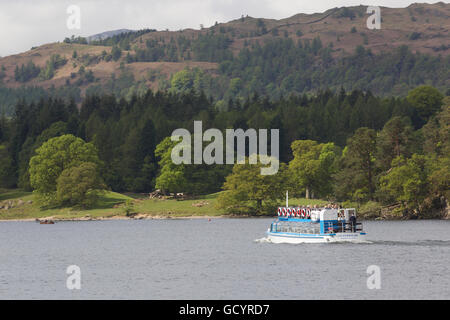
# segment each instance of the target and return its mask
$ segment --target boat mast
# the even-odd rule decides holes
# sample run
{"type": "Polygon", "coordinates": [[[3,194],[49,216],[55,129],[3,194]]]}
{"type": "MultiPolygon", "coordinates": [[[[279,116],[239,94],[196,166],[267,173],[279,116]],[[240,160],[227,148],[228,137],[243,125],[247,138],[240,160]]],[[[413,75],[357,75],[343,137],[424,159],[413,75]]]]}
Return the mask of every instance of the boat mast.
{"type": "Polygon", "coordinates": [[[288,191],[286,191],[286,208],[290,207],[288,205],[288,191]]]}

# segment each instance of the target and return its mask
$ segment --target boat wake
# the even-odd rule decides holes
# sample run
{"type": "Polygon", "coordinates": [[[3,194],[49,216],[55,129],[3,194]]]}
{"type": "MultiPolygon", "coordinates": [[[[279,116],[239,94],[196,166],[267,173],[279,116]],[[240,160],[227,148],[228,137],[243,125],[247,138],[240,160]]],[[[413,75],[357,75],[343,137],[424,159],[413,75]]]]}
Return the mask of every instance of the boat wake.
{"type": "MultiPolygon", "coordinates": [[[[364,240],[360,241],[354,240],[356,241],[347,241],[327,242],[328,245],[332,244],[335,245],[361,244],[371,244],[375,245],[394,246],[431,246],[446,247],[450,247],[450,240],[430,240],[408,241],[395,241],[375,240],[369,241],[371,240],[364,240]]],[[[269,238],[265,237],[263,238],[254,240],[254,242],[259,243],[273,243],[269,238]]]]}
{"type": "Polygon", "coordinates": [[[254,242],[259,243],[272,243],[272,241],[267,237],[263,237],[265,238],[255,239],[254,242]]]}
{"type": "MultiPolygon", "coordinates": [[[[352,241],[341,241],[331,242],[327,242],[325,243],[329,245],[332,244],[373,244],[374,242],[367,240],[356,240],[352,241]]],[[[271,239],[267,237],[263,237],[263,238],[253,240],[255,241],[253,242],[260,243],[273,243],[275,242],[271,241],[271,239]]],[[[287,244],[291,244],[292,246],[292,242],[287,244]]],[[[279,243],[275,243],[276,244],[281,244],[279,243]]],[[[302,243],[300,244],[305,244],[303,243],[302,243]]]]}
{"type": "Polygon", "coordinates": [[[407,241],[393,241],[375,240],[377,241],[372,241],[373,244],[385,245],[390,246],[396,246],[400,245],[405,246],[439,246],[450,247],[450,240],[429,240],[407,241]]]}
{"type": "Polygon", "coordinates": [[[353,240],[351,241],[336,241],[326,242],[329,244],[372,244],[375,242],[368,240],[353,240]]]}
{"type": "MultiPolygon", "coordinates": [[[[348,241],[328,242],[327,244],[339,245],[358,244],[370,244],[374,245],[395,246],[425,246],[423,247],[429,246],[450,247],[450,240],[429,240],[407,241],[400,241],[378,240],[357,240],[353,241],[348,241]]],[[[264,237],[259,239],[255,239],[254,242],[259,243],[274,243],[268,237],[264,237]]]]}

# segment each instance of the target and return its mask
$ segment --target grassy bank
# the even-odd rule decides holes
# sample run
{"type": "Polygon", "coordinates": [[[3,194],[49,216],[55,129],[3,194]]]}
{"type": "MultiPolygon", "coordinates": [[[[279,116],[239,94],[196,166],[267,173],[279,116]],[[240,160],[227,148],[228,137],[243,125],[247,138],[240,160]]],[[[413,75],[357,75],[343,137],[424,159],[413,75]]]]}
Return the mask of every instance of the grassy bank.
{"type": "MultiPolygon", "coordinates": [[[[217,208],[215,206],[218,193],[204,196],[191,200],[177,200],[171,199],[165,200],[149,199],[143,195],[129,194],[121,194],[113,192],[106,192],[99,200],[95,207],[88,210],[82,210],[74,208],[65,208],[43,209],[36,202],[32,193],[15,189],[13,190],[3,190],[0,194],[0,204],[4,205],[10,203],[14,207],[7,209],[0,209],[0,220],[14,220],[37,219],[47,218],[68,220],[75,219],[94,219],[125,218],[125,202],[132,199],[133,205],[132,211],[135,217],[152,217],[157,218],[172,217],[174,218],[203,216],[216,217],[227,215],[225,211],[217,208]]],[[[326,201],[318,200],[297,199],[293,198],[289,202],[291,206],[304,205],[324,204],[326,201]]]]}
{"type": "Polygon", "coordinates": [[[8,190],[5,192],[0,193],[0,201],[3,205],[12,202],[13,206],[7,210],[3,209],[0,209],[0,220],[33,219],[40,218],[53,217],[56,219],[75,219],[89,216],[93,218],[112,217],[122,213],[123,209],[114,207],[123,203],[131,197],[113,192],[108,192],[101,196],[95,207],[89,210],[83,210],[72,208],[63,208],[43,209],[35,202],[34,195],[30,192],[26,192],[18,190],[8,190]]]}

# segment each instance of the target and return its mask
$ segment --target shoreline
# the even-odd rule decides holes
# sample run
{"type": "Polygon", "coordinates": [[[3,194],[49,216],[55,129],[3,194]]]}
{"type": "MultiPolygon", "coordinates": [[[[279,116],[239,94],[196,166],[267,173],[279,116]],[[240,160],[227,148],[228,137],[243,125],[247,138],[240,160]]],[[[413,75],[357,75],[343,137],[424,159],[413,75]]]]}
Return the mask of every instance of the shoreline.
{"type": "MultiPolygon", "coordinates": [[[[13,189],[3,193],[3,199],[0,203],[0,222],[16,221],[33,222],[38,222],[46,220],[55,222],[84,221],[140,220],[183,220],[229,218],[236,219],[263,218],[274,218],[278,215],[244,215],[230,214],[217,208],[216,203],[217,194],[206,195],[201,198],[192,199],[181,201],[174,199],[162,199],[132,198],[126,195],[112,192],[108,192],[100,198],[96,206],[90,209],[83,210],[69,207],[59,208],[41,208],[35,201],[33,193],[13,189]],[[132,213],[127,216],[124,202],[132,200],[132,213]]],[[[401,213],[392,211],[377,204],[375,206],[358,211],[358,220],[367,221],[391,221],[414,220],[418,218],[422,220],[450,220],[450,207],[443,208],[438,211],[434,210],[426,217],[405,216],[401,213]]],[[[323,205],[325,201],[299,198],[291,201],[303,206],[314,202],[319,205],[323,205]]]]}
{"type": "MultiPolygon", "coordinates": [[[[71,218],[63,218],[51,216],[39,218],[27,218],[19,219],[15,218],[9,219],[0,219],[0,223],[5,222],[39,222],[47,220],[47,221],[60,222],[76,222],[99,221],[114,221],[137,220],[189,220],[206,219],[210,220],[215,219],[246,219],[277,218],[277,216],[250,216],[228,215],[217,215],[213,216],[203,215],[174,216],[168,215],[137,214],[129,217],[120,215],[115,216],[93,217],[88,216],[71,218]]],[[[443,221],[450,220],[445,218],[415,219],[389,219],[383,218],[371,219],[366,218],[358,220],[363,221],[413,221],[434,220],[443,221]]]]}
{"type": "Polygon", "coordinates": [[[148,215],[137,215],[133,217],[121,216],[99,217],[88,217],[66,218],[61,218],[50,216],[51,217],[33,218],[29,218],[19,219],[15,218],[9,219],[0,219],[0,222],[38,222],[47,220],[57,222],[73,222],[96,221],[104,221],[127,220],[181,220],[204,219],[214,219],[231,218],[227,216],[176,216],[148,215]]]}
{"type": "Polygon", "coordinates": [[[61,218],[52,216],[39,218],[27,218],[19,219],[15,218],[9,219],[0,219],[0,223],[3,222],[38,222],[48,220],[46,221],[61,222],[74,222],[97,221],[110,221],[137,220],[185,220],[206,219],[210,220],[215,219],[250,219],[273,218],[277,217],[265,216],[249,216],[227,215],[213,215],[215,216],[202,215],[176,216],[166,215],[136,214],[136,215],[130,217],[117,215],[119,216],[92,217],[84,216],[85,217],[67,218],[61,218]]]}

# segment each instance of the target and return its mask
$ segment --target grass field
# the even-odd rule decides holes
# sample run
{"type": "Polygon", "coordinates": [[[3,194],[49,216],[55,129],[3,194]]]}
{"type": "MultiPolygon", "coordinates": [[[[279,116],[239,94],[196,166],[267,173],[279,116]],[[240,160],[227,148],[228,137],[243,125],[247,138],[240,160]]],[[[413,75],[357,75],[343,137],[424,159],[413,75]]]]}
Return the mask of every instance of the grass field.
{"type": "MultiPolygon", "coordinates": [[[[30,192],[15,189],[13,190],[0,190],[0,202],[4,205],[10,201],[14,202],[14,207],[7,210],[0,208],[0,220],[11,220],[45,218],[51,217],[54,219],[91,219],[121,217],[125,216],[125,212],[124,208],[126,200],[132,200],[134,204],[133,207],[133,212],[140,215],[145,215],[157,217],[174,217],[207,216],[215,217],[226,215],[225,211],[221,209],[217,209],[215,205],[218,193],[207,195],[191,200],[162,200],[143,198],[143,195],[129,194],[123,194],[112,192],[107,192],[101,196],[98,202],[94,208],[87,210],[82,210],[74,208],[65,208],[43,209],[34,201],[34,195],[30,192]],[[17,205],[20,200],[23,204],[17,205]],[[30,201],[34,203],[27,203],[30,201]]],[[[311,200],[299,198],[293,198],[289,200],[290,206],[323,204],[327,201],[319,200],[311,200]]],[[[279,204],[284,206],[284,201],[279,204]]]]}
{"type": "Polygon", "coordinates": [[[53,217],[59,219],[74,219],[84,217],[88,215],[93,218],[110,217],[122,214],[123,209],[113,207],[124,202],[128,199],[133,199],[128,196],[112,192],[107,192],[101,196],[96,206],[89,210],[79,210],[72,208],[65,208],[43,209],[34,201],[34,197],[33,193],[17,190],[7,190],[0,193],[0,202],[6,203],[11,199],[14,203],[14,207],[8,210],[0,209],[0,220],[21,219],[31,219],[49,217],[53,217]],[[17,203],[21,199],[25,204],[18,206],[17,203]],[[28,201],[33,201],[30,205],[28,201]]]}

